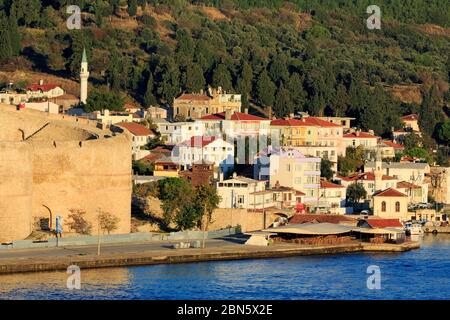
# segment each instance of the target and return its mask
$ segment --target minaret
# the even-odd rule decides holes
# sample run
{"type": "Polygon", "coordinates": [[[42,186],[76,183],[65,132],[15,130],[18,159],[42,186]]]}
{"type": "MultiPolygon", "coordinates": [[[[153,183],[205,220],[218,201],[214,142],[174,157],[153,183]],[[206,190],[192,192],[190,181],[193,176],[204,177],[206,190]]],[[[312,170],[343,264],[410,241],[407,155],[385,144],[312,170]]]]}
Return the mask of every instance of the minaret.
{"type": "Polygon", "coordinates": [[[382,164],[382,158],[380,148],[377,148],[375,163],[374,175],[375,181],[375,192],[380,191],[382,188],[382,179],[383,175],[382,164]]]}
{"type": "Polygon", "coordinates": [[[80,76],[80,102],[86,104],[88,91],[88,79],[89,77],[88,64],[85,47],[83,50],[81,65],[80,76]]]}

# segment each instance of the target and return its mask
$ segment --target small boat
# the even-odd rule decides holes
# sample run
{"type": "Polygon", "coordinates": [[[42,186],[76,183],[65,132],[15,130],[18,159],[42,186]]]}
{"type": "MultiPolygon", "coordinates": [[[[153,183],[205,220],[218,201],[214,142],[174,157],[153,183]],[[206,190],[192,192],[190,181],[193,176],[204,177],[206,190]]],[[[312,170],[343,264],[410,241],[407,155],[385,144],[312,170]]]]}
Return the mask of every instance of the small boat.
{"type": "Polygon", "coordinates": [[[422,227],[422,225],[418,223],[414,223],[408,222],[404,224],[404,229],[407,236],[419,235],[423,235],[424,233],[422,227]]]}

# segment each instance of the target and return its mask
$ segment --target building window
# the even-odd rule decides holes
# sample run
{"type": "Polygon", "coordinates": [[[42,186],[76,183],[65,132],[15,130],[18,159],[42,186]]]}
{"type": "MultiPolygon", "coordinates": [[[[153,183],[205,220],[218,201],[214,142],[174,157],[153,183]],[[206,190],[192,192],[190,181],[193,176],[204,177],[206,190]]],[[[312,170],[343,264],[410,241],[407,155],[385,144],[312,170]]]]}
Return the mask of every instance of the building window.
{"type": "Polygon", "coordinates": [[[395,204],[395,210],[396,212],[400,212],[400,202],[397,201],[395,204]]]}
{"type": "Polygon", "coordinates": [[[384,200],[381,205],[381,210],[382,212],[386,212],[386,203],[384,200]]]}

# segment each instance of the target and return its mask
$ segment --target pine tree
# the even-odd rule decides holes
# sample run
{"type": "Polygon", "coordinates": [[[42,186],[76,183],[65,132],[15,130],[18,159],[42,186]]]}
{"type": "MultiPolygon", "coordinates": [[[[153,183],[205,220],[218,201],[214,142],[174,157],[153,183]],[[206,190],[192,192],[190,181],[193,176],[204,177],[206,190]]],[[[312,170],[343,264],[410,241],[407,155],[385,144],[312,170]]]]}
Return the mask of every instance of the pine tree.
{"type": "Polygon", "coordinates": [[[260,75],[257,82],[256,88],[257,100],[260,105],[265,106],[273,106],[275,98],[274,95],[275,95],[276,87],[275,85],[270,78],[266,70],[264,70],[260,75]]]}

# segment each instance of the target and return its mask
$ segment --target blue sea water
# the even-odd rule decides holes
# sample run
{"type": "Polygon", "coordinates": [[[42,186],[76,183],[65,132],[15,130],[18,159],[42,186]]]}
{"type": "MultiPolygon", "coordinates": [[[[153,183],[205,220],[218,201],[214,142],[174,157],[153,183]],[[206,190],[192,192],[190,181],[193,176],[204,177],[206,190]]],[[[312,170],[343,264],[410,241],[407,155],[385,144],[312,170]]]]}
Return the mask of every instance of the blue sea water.
{"type": "Polygon", "coordinates": [[[0,276],[0,298],[5,299],[242,299],[418,299],[450,299],[450,235],[427,236],[422,239],[422,249],[401,253],[364,253],[270,259],[210,262],[91,270],[81,270],[81,290],[70,290],[66,288],[67,273],[57,272],[0,276]],[[367,268],[372,265],[379,266],[381,273],[381,290],[371,290],[367,289],[367,268]]]}

